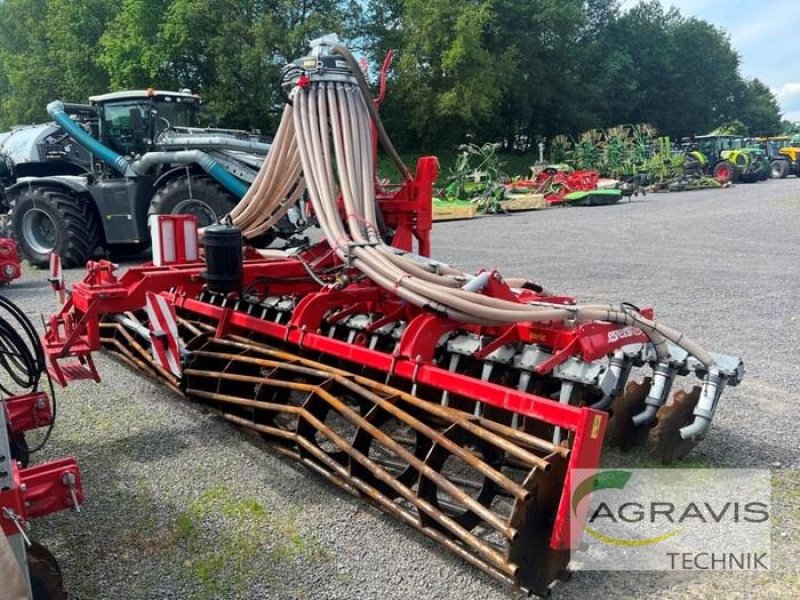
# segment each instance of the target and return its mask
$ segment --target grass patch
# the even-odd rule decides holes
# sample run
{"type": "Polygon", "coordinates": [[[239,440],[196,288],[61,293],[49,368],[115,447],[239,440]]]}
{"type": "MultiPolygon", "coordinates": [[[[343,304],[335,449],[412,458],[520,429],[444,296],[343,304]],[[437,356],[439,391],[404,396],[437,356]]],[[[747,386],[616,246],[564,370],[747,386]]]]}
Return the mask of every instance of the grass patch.
{"type": "Polygon", "coordinates": [[[254,583],[277,580],[282,566],[297,561],[323,562],[331,559],[328,552],[315,536],[303,530],[298,523],[300,508],[291,507],[283,514],[272,513],[256,500],[235,498],[226,487],[215,487],[205,492],[174,519],[169,528],[174,536],[181,579],[192,581],[197,590],[196,599],[217,597],[221,594],[245,594],[254,583]]]}

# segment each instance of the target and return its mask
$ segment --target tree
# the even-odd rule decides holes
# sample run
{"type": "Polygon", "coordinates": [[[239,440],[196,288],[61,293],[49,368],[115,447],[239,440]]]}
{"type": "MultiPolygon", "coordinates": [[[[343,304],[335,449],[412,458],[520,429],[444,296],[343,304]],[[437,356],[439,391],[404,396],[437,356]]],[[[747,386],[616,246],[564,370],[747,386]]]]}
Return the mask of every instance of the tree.
{"type": "Polygon", "coordinates": [[[704,21],[683,17],[677,9],[664,9],[660,0],[643,0],[623,13],[617,0],[282,0],[0,0],[0,126],[43,119],[45,104],[55,98],[79,101],[94,93],[130,88],[189,88],[201,94],[221,126],[272,129],[283,102],[276,88],[281,66],[304,53],[310,40],[332,30],[378,65],[390,47],[398,51],[390,91],[382,110],[389,129],[402,148],[439,150],[465,142],[502,142],[505,149],[525,149],[539,137],[632,122],[653,122],[661,132],[676,136],[706,132],[720,123],[740,119],[753,134],[780,129],[780,117],[774,95],[758,80],[744,81],[739,72],[739,58],[726,33],[704,21]]]}
{"type": "Polygon", "coordinates": [[[123,0],[122,7],[108,25],[100,40],[98,61],[105,69],[108,74],[111,88],[115,90],[154,87],[167,88],[173,87],[175,80],[159,80],[162,76],[166,79],[163,67],[159,37],[161,25],[173,0],[123,0]]]}
{"type": "Polygon", "coordinates": [[[800,121],[791,121],[787,119],[783,119],[781,122],[781,127],[780,131],[782,135],[791,135],[800,134],[800,121]]]}
{"type": "Polygon", "coordinates": [[[691,18],[680,20],[670,33],[673,48],[672,65],[674,75],[672,92],[664,97],[665,105],[672,109],[659,124],[662,130],[673,135],[703,134],[720,123],[742,117],[738,112],[735,99],[742,82],[738,71],[740,60],[738,55],[731,45],[727,34],[706,22],[691,18]]]}
{"type": "Polygon", "coordinates": [[[750,136],[765,136],[776,135],[782,131],[781,116],[777,100],[770,88],[756,78],[745,83],[738,108],[739,119],[743,122],[750,136]]]}
{"type": "Polygon", "coordinates": [[[481,125],[489,119],[502,96],[502,90],[508,83],[503,76],[504,65],[485,43],[485,33],[495,26],[495,15],[490,0],[472,0],[456,3],[445,0],[405,0],[402,13],[403,25],[398,58],[396,65],[398,76],[392,93],[396,110],[404,115],[407,138],[412,144],[432,147],[439,147],[463,141],[465,135],[478,131],[481,125]]]}
{"type": "Polygon", "coordinates": [[[498,132],[510,147],[521,141],[532,142],[535,133],[548,135],[575,128],[577,121],[583,121],[585,115],[580,107],[588,105],[581,94],[580,57],[582,51],[578,41],[586,29],[585,3],[581,0],[498,0],[495,4],[498,15],[498,26],[491,31],[491,45],[499,63],[504,65],[503,80],[508,83],[497,115],[501,120],[502,130],[498,132]]]}
{"type": "Polygon", "coordinates": [[[104,90],[107,84],[105,72],[97,60],[96,46],[115,3],[110,0],[7,0],[0,4],[0,108],[0,126],[6,127],[13,124],[40,121],[45,118],[45,105],[55,98],[79,101],[91,93],[104,90]]]}

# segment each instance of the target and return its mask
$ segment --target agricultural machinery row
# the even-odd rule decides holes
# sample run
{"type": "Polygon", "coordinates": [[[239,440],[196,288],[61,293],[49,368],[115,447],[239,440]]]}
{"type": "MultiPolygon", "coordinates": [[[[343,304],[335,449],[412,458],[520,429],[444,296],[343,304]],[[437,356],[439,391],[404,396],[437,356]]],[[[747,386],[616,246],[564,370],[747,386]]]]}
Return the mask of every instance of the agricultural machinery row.
{"type": "MultiPolygon", "coordinates": [[[[80,379],[101,380],[93,356],[100,349],[236,425],[257,433],[271,447],[345,490],[363,498],[502,582],[542,595],[565,574],[571,551],[581,543],[572,524],[583,517],[570,509],[569,487],[575,468],[597,468],[604,440],[627,449],[644,443],[665,464],[681,458],[707,435],[725,387],[741,382],[744,367],[737,357],[709,352],[687,336],[655,319],[654,309],[627,304],[585,304],[528,279],[506,278],[494,269],[468,274],[430,257],[431,203],[439,166],[435,157],[420,158],[414,174],[402,163],[379,119],[378,105],[357,62],[333,35],[312,42],[310,54],[285,66],[282,79],[288,101],[269,153],[242,197],[220,222],[205,227],[199,240],[196,216],[161,214],[151,220],[154,261],[121,272],[109,261],[89,261],[84,279],[75,284],[60,311],[48,320],[43,345],[52,378],[63,386],[80,379]],[[307,216],[297,228],[317,226],[322,236],[280,249],[265,246],[264,237],[294,209],[307,216]],[[401,183],[385,184],[376,177],[376,146],[379,141],[397,169],[401,183]]],[[[148,153],[133,161],[97,151],[93,171],[118,170],[123,178],[77,176],[80,180],[130,187],[148,153]]]]}
{"type": "Polygon", "coordinates": [[[540,144],[540,159],[531,169],[530,177],[510,177],[503,172],[503,161],[498,153],[499,144],[466,144],[461,147],[454,165],[445,176],[447,185],[439,190],[434,203],[434,220],[464,219],[481,214],[495,214],[560,206],[581,205],[586,206],[613,204],[626,197],[653,192],[676,191],[726,187],[734,183],[750,183],[797,174],[800,157],[800,139],[780,138],[749,139],[719,131],[706,135],[687,138],[677,145],[668,137],[657,137],[654,127],[642,124],[591,130],[573,138],[561,134],[549,141],[550,162],[543,161],[544,143],[540,144]]]}
{"type": "MultiPolygon", "coordinates": [[[[575,169],[593,169],[606,176],[648,187],[656,191],[694,189],[706,187],[716,187],[730,183],[753,183],[778,176],[775,164],[777,149],[770,153],[766,140],[754,140],[720,131],[684,139],[677,143],[667,137],[657,137],[655,129],[650,125],[641,124],[586,131],[577,138],[561,135],[550,141],[552,163],[567,165],[575,169]]],[[[781,154],[780,161],[787,157],[781,154]]]]}

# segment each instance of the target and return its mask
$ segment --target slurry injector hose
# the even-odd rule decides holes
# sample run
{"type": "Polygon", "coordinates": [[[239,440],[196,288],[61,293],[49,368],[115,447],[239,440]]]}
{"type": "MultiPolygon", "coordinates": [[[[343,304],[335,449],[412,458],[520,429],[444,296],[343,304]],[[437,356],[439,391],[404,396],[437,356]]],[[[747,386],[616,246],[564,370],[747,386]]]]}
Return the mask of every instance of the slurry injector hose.
{"type": "MultiPolygon", "coordinates": [[[[375,169],[371,126],[375,122],[383,145],[392,148],[368,95],[369,90],[359,69],[351,69],[353,59],[348,50],[326,38],[321,38],[312,48],[312,56],[299,60],[305,70],[295,68],[297,76],[271,152],[251,188],[231,214],[234,222],[248,238],[264,231],[284,215],[306,189],[324,237],[340,259],[356,269],[380,286],[412,304],[454,320],[491,326],[559,320],[601,320],[640,328],[652,343],[659,362],[669,362],[668,342],[672,342],[702,363],[710,373],[716,372],[714,356],[678,331],[622,306],[604,305],[557,306],[543,302],[519,303],[481,294],[473,276],[434,262],[425,264],[383,243],[379,232],[374,180],[375,169]]],[[[702,396],[712,412],[718,390],[707,376],[702,396]]],[[[693,437],[701,437],[707,429],[707,419],[699,416],[685,432],[693,437]]]]}

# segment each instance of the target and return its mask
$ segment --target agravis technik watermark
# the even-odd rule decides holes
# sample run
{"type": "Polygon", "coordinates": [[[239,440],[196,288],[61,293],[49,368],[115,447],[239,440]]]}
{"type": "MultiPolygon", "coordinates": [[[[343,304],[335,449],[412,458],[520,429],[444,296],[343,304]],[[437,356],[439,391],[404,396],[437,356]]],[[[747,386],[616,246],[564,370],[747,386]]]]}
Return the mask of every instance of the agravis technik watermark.
{"type": "Polygon", "coordinates": [[[586,570],[767,570],[770,564],[770,535],[771,515],[769,470],[753,469],[602,469],[574,471],[570,485],[573,541],[583,540],[572,552],[573,568],[586,570]]]}

